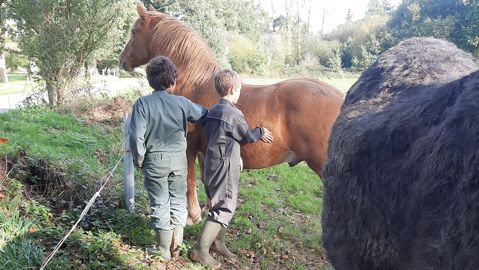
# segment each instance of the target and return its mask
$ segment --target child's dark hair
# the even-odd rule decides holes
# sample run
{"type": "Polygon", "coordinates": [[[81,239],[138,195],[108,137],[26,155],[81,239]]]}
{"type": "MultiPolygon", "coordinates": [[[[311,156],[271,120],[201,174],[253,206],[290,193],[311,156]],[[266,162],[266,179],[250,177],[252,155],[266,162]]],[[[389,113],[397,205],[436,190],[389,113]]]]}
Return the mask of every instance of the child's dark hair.
{"type": "Polygon", "coordinates": [[[177,76],[177,70],[175,65],[168,57],[162,56],[156,56],[150,60],[146,68],[146,73],[148,82],[151,87],[156,90],[165,90],[170,86],[175,84],[177,76]]]}
{"type": "Polygon", "coordinates": [[[230,69],[221,69],[215,73],[214,78],[215,84],[215,88],[219,96],[222,97],[228,95],[228,91],[232,88],[233,88],[237,89],[241,87],[241,77],[234,71],[230,69]]]}

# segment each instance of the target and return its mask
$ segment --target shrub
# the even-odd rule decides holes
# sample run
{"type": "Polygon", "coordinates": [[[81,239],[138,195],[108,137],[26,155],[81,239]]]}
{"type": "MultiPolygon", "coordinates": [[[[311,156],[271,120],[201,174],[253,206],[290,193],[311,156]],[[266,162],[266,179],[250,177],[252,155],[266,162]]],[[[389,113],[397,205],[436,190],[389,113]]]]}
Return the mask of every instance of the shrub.
{"type": "Polygon", "coordinates": [[[229,42],[230,52],[229,61],[233,69],[238,72],[257,75],[261,75],[265,73],[267,64],[267,60],[265,54],[259,50],[259,48],[246,38],[240,35],[232,35],[229,42]]]}

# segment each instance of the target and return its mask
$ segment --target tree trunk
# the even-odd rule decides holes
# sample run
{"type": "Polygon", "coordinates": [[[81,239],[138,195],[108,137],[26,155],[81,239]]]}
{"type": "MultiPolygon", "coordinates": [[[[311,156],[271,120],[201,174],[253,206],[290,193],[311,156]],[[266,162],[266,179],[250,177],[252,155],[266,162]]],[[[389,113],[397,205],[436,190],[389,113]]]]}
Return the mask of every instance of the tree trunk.
{"type": "MultiPolygon", "coordinates": [[[[6,69],[5,57],[4,52],[5,47],[6,31],[7,30],[3,20],[0,20],[0,83],[8,83],[8,79],[6,69]]],[[[0,6],[3,10],[3,1],[0,0],[0,6]]],[[[4,14],[0,14],[0,16],[2,19],[4,14]]],[[[0,11],[0,12],[4,13],[4,10],[0,11]]]]}
{"type": "Polygon", "coordinates": [[[48,95],[49,102],[51,107],[56,107],[57,105],[57,97],[54,85],[50,82],[47,81],[46,83],[46,87],[48,95]]]}
{"type": "Polygon", "coordinates": [[[8,83],[8,79],[6,69],[5,58],[3,52],[0,52],[0,83],[8,83]]]}

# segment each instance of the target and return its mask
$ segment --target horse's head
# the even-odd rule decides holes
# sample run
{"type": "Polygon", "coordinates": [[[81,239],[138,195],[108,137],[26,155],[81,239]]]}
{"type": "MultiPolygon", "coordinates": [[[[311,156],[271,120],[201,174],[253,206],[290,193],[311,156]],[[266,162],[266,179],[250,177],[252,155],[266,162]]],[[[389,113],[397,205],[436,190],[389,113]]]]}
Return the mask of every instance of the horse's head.
{"type": "Polygon", "coordinates": [[[130,71],[134,68],[147,63],[153,56],[162,55],[169,57],[174,62],[177,67],[179,76],[177,81],[178,85],[182,82],[194,85],[199,85],[211,80],[214,73],[217,69],[218,65],[214,56],[207,44],[196,31],[176,18],[167,14],[160,13],[151,6],[147,11],[143,5],[137,3],[137,12],[139,16],[131,28],[131,37],[120,56],[120,64],[121,68],[130,71]]]}
{"type": "Polygon", "coordinates": [[[137,12],[139,17],[132,26],[130,35],[130,39],[120,55],[120,67],[126,70],[131,71],[136,67],[145,64],[153,57],[150,53],[149,45],[150,43],[150,33],[152,26],[151,22],[152,20],[147,11],[139,2],[137,5],[137,12]]]}

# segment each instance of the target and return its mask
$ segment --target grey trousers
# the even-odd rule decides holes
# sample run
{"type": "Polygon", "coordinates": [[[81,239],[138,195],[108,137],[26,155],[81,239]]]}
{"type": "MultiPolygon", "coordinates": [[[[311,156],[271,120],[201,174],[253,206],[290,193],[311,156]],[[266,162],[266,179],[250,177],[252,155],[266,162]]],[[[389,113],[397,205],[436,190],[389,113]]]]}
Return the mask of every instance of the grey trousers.
{"type": "Polygon", "coordinates": [[[151,223],[153,228],[157,231],[166,231],[171,230],[177,227],[182,227],[186,226],[187,216],[187,199],[186,195],[187,189],[187,161],[185,152],[177,153],[151,153],[146,155],[143,165],[144,184],[148,194],[150,202],[151,216],[151,223]]]}

